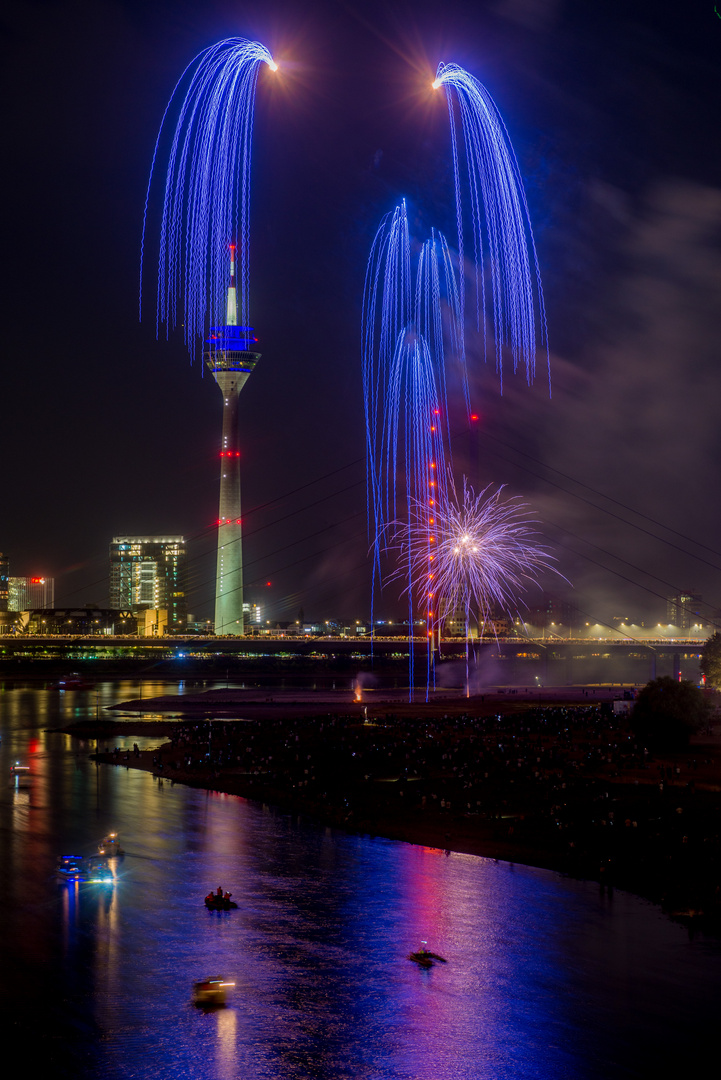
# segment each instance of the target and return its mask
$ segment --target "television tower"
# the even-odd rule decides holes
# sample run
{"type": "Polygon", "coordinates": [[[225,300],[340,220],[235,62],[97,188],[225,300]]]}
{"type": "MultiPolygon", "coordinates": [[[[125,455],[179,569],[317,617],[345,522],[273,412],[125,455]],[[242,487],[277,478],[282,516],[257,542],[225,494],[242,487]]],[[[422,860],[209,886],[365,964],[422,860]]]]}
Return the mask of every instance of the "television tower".
{"type": "Polygon", "coordinates": [[[240,477],[240,452],[238,444],[238,402],[240,391],[262,355],[252,350],[257,341],[252,327],[237,326],[237,297],[235,273],[235,244],[230,244],[230,282],[227,290],[226,325],[211,327],[204,358],[223,395],[222,439],[220,453],[220,498],[219,505],[215,611],[215,634],[243,635],[243,582],[240,477]]]}

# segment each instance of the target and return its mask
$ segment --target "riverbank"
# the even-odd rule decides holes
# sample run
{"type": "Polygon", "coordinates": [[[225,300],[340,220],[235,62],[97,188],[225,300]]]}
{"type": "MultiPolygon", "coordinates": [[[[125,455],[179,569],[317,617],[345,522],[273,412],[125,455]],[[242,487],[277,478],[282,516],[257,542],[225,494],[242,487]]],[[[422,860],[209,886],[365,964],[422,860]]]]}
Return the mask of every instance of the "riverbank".
{"type": "Polygon", "coordinates": [[[180,718],[233,719],[258,719],[286,716],[303,717],[316,715],[322,711],[365,719],[384,718],[392,711],[393,716],[422,718],[427,717],[472,715],[492,715],[511,712],[530,704],[547,705],[565,705],[610,702],[634,691],[625,686],[608,684],[596,686],[561,687],[529,686],[494,687],[467,699],[459,689],[446,688],[429,691],[429,701],[423,700],[426,690],[418,691],[419,702],[408,702],[408,688],[395,689],[364,687],[353,693],[346,688],[292,689],[249,687],[229,687],[177,694],[135,698],[119,702],[109,710],[117,714],[163,714],[180,718]]]}
{"type": "MultiPolygon", "coordinates": [[[[154,751],[110,750],[97,755],[101,762],[151,770],[158,778],[250,798],[329,825],[365,834],[551,869],[643,895],[692,926],[715,931],[721,924],[721,871],[718,858],[721,829],[721,742],[717,729],[697,738],[685,753],[654,759],[636,744],[623,719],[614,716],[609,705],[581,704],[546,706],[516,699],[499,715],[496,702],[478,702],[472,713],[468,702],[457,698],[453,707],[398,706],[366,721],[359,714],[292,715],[293,709],[265,706],[263,720],[154,722],[159,737],[167,740],[154,751]]],[[[147,722],[114,723],[114,732],[150,734],[147,722]]],[[[101,742],[112,743],[111,729],[103,722],[101,742]]]]}

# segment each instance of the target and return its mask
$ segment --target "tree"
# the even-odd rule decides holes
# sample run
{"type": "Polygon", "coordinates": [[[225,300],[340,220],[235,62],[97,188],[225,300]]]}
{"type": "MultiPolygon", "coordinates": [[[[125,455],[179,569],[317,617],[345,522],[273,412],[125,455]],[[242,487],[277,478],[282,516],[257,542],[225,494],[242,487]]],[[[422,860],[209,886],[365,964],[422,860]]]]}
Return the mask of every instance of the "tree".
{"type": "Polygon", "coordinates": [[[700,662],[700,669],[705,678],[706,686],[721,688],[721,633],[715,632],[705,643],[700,662]]]}
{"type": "Polygon", "coordinates": [[[712,707],[701,690],[688,680],[678,681],[670,677],[662,677],[651,681],[640,692],[631,714],[631,726],[638,738],[653,750],[679,750],[687,747],[692,733],[708,720],[712,707]]]}

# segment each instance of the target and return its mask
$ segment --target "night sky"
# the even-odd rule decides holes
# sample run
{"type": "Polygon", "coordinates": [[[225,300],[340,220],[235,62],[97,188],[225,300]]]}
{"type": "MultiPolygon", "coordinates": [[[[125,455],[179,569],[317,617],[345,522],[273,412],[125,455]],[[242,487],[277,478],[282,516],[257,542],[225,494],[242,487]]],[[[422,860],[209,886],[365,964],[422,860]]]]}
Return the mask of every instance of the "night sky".
{"type": "MultiPolygon", "coordinates": [[[[492,364],[484,368],[471,333],[472,402],[482,418],[476,445],[460,427],[453,459],[476,487],[501,482],[530,502],[580,609],[594,618],[665,619],[665,596],[689,588],[702,593],[710,612],[721,608],[721,501],[719,495],[721,368],[721,22],[711,2],[496,0],[391,3],[84,0],[69,2],[10,0],[0,23],[2,100],[2,478],[0,549],[11,557],[11,574],[54,574],[57,606],[108,602],[108,542],[119,533],[184,534],[190,541],[191,613],[212,616],[221,403],[217,386],[188,356],[179,333],[156,341],[152,274],[148,277],[142,323],[138,321],[138,266],[145,189],[157,130],[175,82],[196,53],[223,37],[244,36],[264,42],[282,67],[277,77],[261,69],[256,100],[251,217],[251,313],[263,358],[241,394],[246,599],[262,601],[273,619],[367,617],[370,573],[365,506],[364,438],[359,346],[361,294],[368,250],[381,218],[405,195],[412,227],[421,241],[435,225],[455,243],[446,100],[429,89],[439,60],[458,62],[485,84],[505,119],[524,178],[544,285],[554,387],[508,378],[501,398],[492,364]]],[[[388,615],[404,611],[395,589],[377,604],[388,615]]],[[[159,183],[149,209],[157,225],[159,183]]]]}

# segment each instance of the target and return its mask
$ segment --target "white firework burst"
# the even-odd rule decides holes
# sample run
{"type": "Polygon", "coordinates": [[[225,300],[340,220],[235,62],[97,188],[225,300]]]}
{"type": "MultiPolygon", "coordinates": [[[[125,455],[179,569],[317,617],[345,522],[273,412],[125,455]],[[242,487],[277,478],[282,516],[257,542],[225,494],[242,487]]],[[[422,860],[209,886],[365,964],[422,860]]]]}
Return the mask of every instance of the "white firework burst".
{"type": "Polygon", "coordinates": [[[420,608],[425,606],[429,632],[435,632],[449,617],[463,613],[467,629],[471,618],[477,618],[481,627],[489,622],[494,611],[501,610],[509,614],[517,613],[521,595],[529,586],[537,584],[540,573],[553,569],[553,558],[536,539],[535,524],[527,505],[519,498],[503,499],[503,485],[493,491],[491,484],[477,494],[464,482],[462,498],[458,498],[453,480],[442,486],[432,503],[414,503],[410,523],[396,530],[394,546],[401,548],[404,576],[408,571],[409,588],[420,608]]]}

